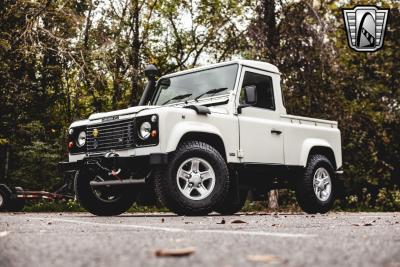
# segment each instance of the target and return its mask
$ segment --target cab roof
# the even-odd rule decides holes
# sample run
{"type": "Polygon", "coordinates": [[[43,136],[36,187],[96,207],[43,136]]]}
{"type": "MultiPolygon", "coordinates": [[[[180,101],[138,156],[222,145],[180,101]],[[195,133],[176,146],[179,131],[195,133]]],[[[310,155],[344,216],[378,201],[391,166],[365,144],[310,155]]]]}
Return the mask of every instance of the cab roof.
{"type": "Polygon", "coordinates": [[[269,63],[264,62],[260,61],[251,60],[247,60],[237,59],[239,60],[235,60],[219,63],[211,64],[186,70],[173,73],[162,76],[162,78],[166,78],[184,74],[186,74],[194,72],[208,69],[217,67],[221,67],[227,65],[234,64],[238,64],[242,66],[250,67],[278,74],[280,74],[279,69],[275,66],[269,63]]]}

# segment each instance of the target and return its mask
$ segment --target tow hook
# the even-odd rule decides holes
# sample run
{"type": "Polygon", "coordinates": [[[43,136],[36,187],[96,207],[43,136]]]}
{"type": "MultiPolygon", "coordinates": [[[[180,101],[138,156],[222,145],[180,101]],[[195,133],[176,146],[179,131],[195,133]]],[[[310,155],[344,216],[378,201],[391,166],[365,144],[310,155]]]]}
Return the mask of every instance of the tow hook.
{"type": "Polygon", "coordinates": [[[119,167],[116,171],[116,163],[117,159],[119,156],[119,154],[114,152],[109,152],[105,154],[105,158],[114,158],[113,162],[113,166],[111,171],[108,172],[109,177],[110,176],[113,176],[120,180],[123,180],[118,176],[121,171],[121,170],[119,167]]]}

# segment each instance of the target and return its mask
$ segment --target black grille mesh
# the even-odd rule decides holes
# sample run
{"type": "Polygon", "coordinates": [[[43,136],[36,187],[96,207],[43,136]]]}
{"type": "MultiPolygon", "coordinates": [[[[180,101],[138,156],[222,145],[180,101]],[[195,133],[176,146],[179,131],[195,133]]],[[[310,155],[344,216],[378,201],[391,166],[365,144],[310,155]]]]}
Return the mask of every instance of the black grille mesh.
{"type": "Polygon", "coordinates": [[[128,120],[121,120],[91,125],[87,127],[87,152],[91,153],[112,150],[117,150],[122,149],[129,148],[134,146],[134,122],[133,118],[128,120]],[[97,133],[97,136],[94,135],[97,133]]]}

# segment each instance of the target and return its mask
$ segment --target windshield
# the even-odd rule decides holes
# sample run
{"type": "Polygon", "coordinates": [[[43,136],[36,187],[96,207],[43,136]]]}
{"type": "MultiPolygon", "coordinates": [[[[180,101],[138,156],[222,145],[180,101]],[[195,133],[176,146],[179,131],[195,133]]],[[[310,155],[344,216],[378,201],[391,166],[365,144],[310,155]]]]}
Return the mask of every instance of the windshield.
{"type": "Polygon", "coordinates": [[[229,95],[230,91],[232,91],[234,86],[238,68],[237,64],[230,65],[204,70],[186,74],[180,75],[163,80],[160,81],[152,105],[159,105],[170,104],[192,100],[199,100],[203,98],[225,95],[229,95]]]}

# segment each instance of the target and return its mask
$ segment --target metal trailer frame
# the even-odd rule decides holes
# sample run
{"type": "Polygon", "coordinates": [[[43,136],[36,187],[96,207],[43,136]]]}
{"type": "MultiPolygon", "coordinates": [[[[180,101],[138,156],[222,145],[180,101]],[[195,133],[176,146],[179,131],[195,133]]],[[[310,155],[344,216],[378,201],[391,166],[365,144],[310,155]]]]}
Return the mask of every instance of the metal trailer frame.
{"type": "Polygon", "coordinates": [[[71,183],[73,182],[73,179],[65,177],[62,184],[57,186],[52,192],[42,191],[24,190],[20,187],[11,187],[5,184],[0,183],[0,211],[8,211],[15,212],[22,211],[25,205],[26,201],[44,200],[53,201],[66,201],[70,199],[75,199],[75,193],[70,194],[68,191],[71,187],[71,183]]]}

